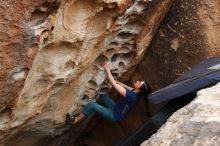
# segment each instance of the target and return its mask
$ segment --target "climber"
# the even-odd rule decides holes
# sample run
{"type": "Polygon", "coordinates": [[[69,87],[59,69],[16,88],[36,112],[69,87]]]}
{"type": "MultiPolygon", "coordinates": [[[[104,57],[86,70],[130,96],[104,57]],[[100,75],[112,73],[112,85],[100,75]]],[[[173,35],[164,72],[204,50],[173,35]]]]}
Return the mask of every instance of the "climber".
{"type": "Polygon", "coordinates": [[[100,104],[96,102],[91,102],[84,106],[81,113],[80,114],[76,116],[72,115],[69,113],[66,114],[66,123],[69,124],[75,124],[82,120],[87,118],[92,112],[96,112],[100,114],[101,116],[110,121],[118,121],[126,118],[126,117],[128,113],[137,102],[142,95],[145,98],[150,93],[151,89],[149,85],[143,81],[137,81],[133,83],[133,88],[126,85],[115,80],[112,75],[110,69],[109,63],[105,63],[104,62],[103,67],[107,73],[108,77],[109,80],[111,84],[124,98],[117,102],[115,102],[109,97],[105,95],[100,95],[99,98],[100,104]]]}

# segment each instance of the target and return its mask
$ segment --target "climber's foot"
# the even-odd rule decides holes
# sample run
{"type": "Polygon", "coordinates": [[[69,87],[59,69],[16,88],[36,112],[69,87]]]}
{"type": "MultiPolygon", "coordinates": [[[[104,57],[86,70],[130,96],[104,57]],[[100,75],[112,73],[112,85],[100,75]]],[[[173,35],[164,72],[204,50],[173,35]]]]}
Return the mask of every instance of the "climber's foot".
{"type": "Polygon", "coordinates": [[[76,120],[75,116],[70,114],[71,113],[67,113],[66,116],[66,118],[65,123],[68,124],[76,124],[76,120]]]}

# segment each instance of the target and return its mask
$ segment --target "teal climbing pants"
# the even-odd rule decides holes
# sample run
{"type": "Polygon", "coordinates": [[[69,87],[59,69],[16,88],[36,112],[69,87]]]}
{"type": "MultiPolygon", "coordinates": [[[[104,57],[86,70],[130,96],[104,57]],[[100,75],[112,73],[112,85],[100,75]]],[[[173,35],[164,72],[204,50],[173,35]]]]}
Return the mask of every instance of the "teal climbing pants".
{"type": "Polygon", "coordinates": [[[114,115],[113,112],[113,107],[115,106],[115,102],[109,97],[105,95],[101,95],[100,94],[99,99],[100,104],[96,102],[91,102],[84,106],[83,110],[82,111],[83,115],[84,113],[85,118],[89,118],[88,117],[92,112],[96,112],[106,119],[110,121],[115,121],[114,115]]]}

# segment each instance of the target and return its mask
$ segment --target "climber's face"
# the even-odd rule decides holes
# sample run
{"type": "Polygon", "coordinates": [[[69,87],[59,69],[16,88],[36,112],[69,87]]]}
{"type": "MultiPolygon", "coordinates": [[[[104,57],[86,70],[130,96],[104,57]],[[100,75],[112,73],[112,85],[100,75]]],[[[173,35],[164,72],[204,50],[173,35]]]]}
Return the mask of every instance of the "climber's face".
{"type": "Polygon", "coordinates": [[[135,90],[139,90],[140,88],[144,83],[144,81],[135,81],[133,84],[133,86],[135,90]]]}

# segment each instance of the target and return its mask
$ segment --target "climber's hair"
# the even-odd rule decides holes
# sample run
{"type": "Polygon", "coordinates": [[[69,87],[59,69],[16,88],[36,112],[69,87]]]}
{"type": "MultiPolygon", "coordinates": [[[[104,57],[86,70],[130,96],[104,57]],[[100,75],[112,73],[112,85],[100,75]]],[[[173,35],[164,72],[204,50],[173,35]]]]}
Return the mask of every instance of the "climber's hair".
{"type": "Polygon", "coordinates": [[[151,86],[146,82],[144,82],[139,89],[141,91],[139,92],[138,93],[139,98],[140,97],[144,97],[146,108],[147,112],[149,109],[148,100],[147,96],[151,93],[151,86]]]}
{"type": "Polygon", "coordinates": [[[144,82],[139,89],[141,91],[137,94],[140,96],[146,98],[151,92],[151,86],[146,82],[144,82]]]}

